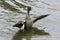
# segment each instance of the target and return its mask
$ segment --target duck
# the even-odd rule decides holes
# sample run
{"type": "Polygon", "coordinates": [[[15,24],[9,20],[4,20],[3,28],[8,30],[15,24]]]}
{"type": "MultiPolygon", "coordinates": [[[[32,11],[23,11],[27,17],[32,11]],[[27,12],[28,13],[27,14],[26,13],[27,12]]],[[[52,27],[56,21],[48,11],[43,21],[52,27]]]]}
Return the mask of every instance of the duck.
{"type": "Polygon", "coordinates": [[[22,28],[23,24],[24,26],[24,30],[26,30],[31,29],[33,24],[37,21],[46,17],[50,15],[51,14],[42,15],[38,17],[34,20],[32,21],[30,17],[30,13],[29,15],[31,9],[32,8],[28,6],[27,9],[26,18],[25,19],[25,23],[24,21],[20,21],[14,25],[12,26],[15,27],[22,28]]]}

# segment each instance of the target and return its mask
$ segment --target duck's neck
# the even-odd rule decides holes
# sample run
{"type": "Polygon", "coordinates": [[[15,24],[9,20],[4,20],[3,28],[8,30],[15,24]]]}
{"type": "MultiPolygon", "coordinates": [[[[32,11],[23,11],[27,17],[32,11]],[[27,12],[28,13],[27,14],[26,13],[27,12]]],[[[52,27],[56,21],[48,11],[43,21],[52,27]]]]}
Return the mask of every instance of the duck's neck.
{"type": "Polygon", "coordinates": [[[30,11],[30,8],[28,6],[26,17],[26,21],[30,20],[30,13],[29,15],[30,11]]]}
{"type": "Polygon", "coordinates": [[[28,8],[25,20],[25,28],[23,29],[27,30],[31,28],[32,27],[32,23],[29,12],[30,12],[30,8],[28,8]]]}
{"type": "Polygon", "coordinates": [[[28,12],[26,15],[26,20],[30,20],[30,14],[28,12]]]}

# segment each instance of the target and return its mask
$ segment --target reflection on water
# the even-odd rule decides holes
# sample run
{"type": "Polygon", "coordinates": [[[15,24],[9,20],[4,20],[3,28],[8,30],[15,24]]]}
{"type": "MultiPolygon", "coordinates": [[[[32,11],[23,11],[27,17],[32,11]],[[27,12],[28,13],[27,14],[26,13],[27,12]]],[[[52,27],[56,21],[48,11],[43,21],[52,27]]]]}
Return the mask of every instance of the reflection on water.
{"type": "Polygon", "coordinates": [[[13,40],[22,40],[24,38],[27,40],[32,40],[30,39],[34,37],[31,36],[39,35],[40,36],[44,35],[48,35],[50,34],[44,31],[45,30],[40,30],[36,28],[31,27],[33,28],[25,31],[24,30],[20,30],[14,35],[13,40]]]}
{"type": "Polygon", "coordinates": [[[14,8],[15,7],[9,4],[3,0],[1,0],[0,5],[1,6],[5,9],[8,10],[14,11],[18,11],[18,9],[14,8]]]}
{"type": "MultiPolygon", "coordinates": [[[[50,0],[43,1],[45,2],[45,5],[42,0],[40,1],[40,0],[32,0],[30,1],[30,0],[0,0],[0,40],[11,40],[12,39],[12,37],[14,35],[13,40],[21,40],[24,39],[24,38],[28,40],[31,40],[32,38],[34,38],[33,40],[60,40],[60,19],[59,18],[60,17],[60,11],[57,10],[57,11],[55,11],[52,9],[51,8],[55,8],[55,7],[52,7],[48,5],[46,5],[46,3],[51,4],[52,3],[52,6],[54,6],[54,4],[59,4],[60,3],[60,1],[58,1],[57,0],[54,2],[54,0],[53,0],[53,3],[52,0],[50,1],[50,0]],[[36,23],[37,25],[34,26],[34,27],[36,26],[37,28],[32,28],[32,29],[26,31],[20,30],[18,28],[13,28],[12,25],[13,25],[18,22],[17,21],[19,21],[21,20],[24,21],[25,15],[26,14],[26,10],[23,9],[26,7],[26,5],[25,4],[27,4],[27,7],[28,5],[32,5],[33,6],[33,10],[31,10],[31,14],[35,14],[31,16],[34,16],[35,15],[36,18],[38,16],[42,14],[53,14],[50,17],[48,17],[46,19],[41,20],[36,23]],[[39,30],[40,28],[39,26],[42,26],[42,28],[46,27],[45,31],[44,30],[39,30]],[[49,32],[51,37],[49,37],[47,38],[46,35],[49,35],[49,32]],[[46,32],[45,31],[48,31],[48,33],[46,32]],[[42,35],[44,36],[42,37],[42,35]],[[37,39],[35,39],[36,37],[37,39]],[[35,1],[35,2],[32,2],[35,1]],[[49,6],[49,9],[48,9],[49,6]],[[39,28],[39,29],[36,29],[39,28]],[[37,36],[34,35],[37,35],[37,36]],[[25,2],[25,4],[24,3],[25,2]],[[36,7],[36,6],[38,6],[36,7]],[[39,7],[37,8],[37,7],[39,7]],[[22,2],[21,1],[22,1],[22,2]],[[39,2],[38,1],[39,1],[39,2]],[[34,6],[35,6],[35,7],[34,6]],[[51,9],[51,10],[50,9],[51,9]],[[36,14],[36,15],[35,15],[36,14]],[[18,30],[19,30],[19,31],[18,30]],[[18,32],[17,32],[18,31],[18,32]],[[16,33],[17,32],[17,33],[16,33]],[[15,33],[16,33],[16,34],[15,33]],[[15,34],[15,35],[14,34],[15,34]],[[33,36],[34,36],[34,37],[33,36]]],[[[57,7],[56,9],[58,8],[59,9],[60,7],[58,5],[57,6],[55,5],[57,7]]],[[[33,18],[32,20],[35,19],[33,17],[30,17],[33,18]]]]}

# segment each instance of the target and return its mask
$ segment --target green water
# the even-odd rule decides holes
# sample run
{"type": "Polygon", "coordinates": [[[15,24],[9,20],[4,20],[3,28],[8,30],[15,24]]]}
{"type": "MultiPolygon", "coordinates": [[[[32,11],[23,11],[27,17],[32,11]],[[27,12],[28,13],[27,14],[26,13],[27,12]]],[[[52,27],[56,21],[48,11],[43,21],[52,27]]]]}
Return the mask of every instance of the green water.
{"type": "MultiPolygon", "coordinates": [[[[33,28],[26,31],[25,30],[21,30],[19,28],[15,28],[13,27],[14,24],[17,23],[18,21],[21,21],[21,20],[24,21],[25,20],[26,12],[27,10],[26,9],[27,6],[31,7],[32,9],[31,9],[30,15],[33,21],[35,18],[37,18],[37,16],[51,12],[51,9],[46,9],[45,7],[49,8],[47,6],[42,6],[43,4],[42,5],[39,5],[40,1],[37,0],[0,0],[0,40],[59,40],[60,39],[60,36],[59,35],[60,35],[60,33],[59,33],[60,31],[59,31],[59,27],[60,25],[59,24],[57,24],[57,22],[54,21],[51,21],[51,19],[52,17],[48,17],[46,19],[43,19],[44,20],[38,21],[34,24],[34,26],[32,27],[33,28]],[[45,30],[44,28],[46,28],[45,30]],[[54,28],[56,28],[54,29],[54,28]],[[37,4],[37,5],[36,4],[37,4]],[[50,20],[49,19],[50,19],[50,20]],[[55,25],[56,24],[56,25],[55,25]],[[56,26],[57,25],[57,26],[56,26]],[[56,30],[57,30],[57,31],[56,30]]],[[[52,15],[53,16],[53,15],[52,15]]]]}

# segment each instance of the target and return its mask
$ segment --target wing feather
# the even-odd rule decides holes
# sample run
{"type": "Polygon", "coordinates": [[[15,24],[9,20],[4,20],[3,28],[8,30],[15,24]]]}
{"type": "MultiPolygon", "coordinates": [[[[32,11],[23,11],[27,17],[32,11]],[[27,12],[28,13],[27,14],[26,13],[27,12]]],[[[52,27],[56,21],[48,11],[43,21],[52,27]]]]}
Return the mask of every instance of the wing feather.
{"type": "Polygon", "coordinates": [[[33,22],[34,23],[37,21],[42,19],[50,15],[51,14],[46,14],[48,15],[42,15],[35,19],[33,22]]]}

